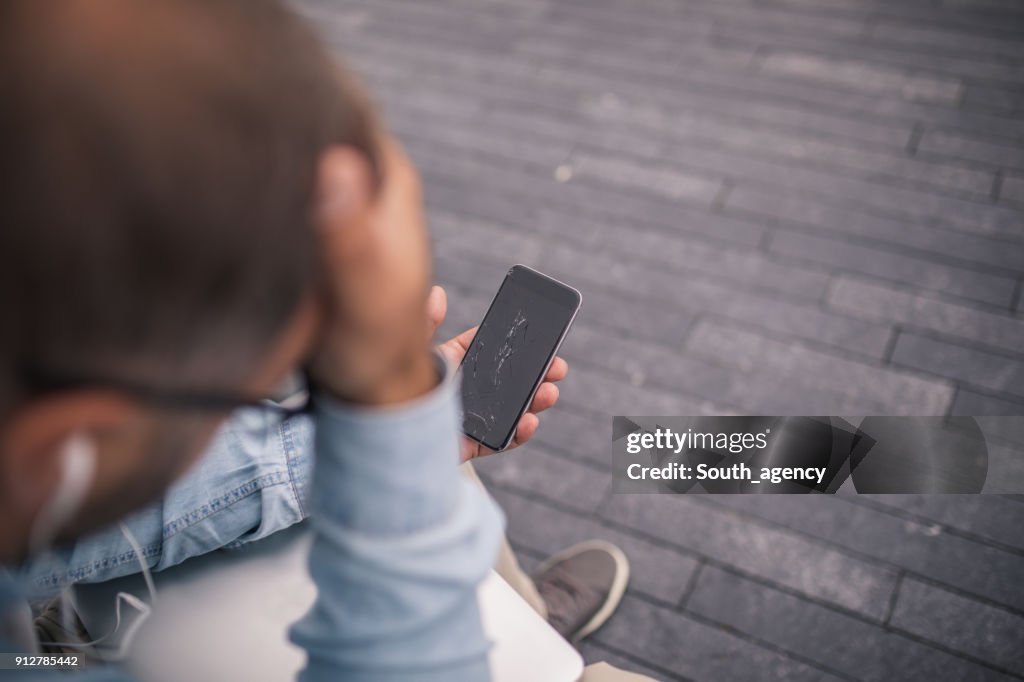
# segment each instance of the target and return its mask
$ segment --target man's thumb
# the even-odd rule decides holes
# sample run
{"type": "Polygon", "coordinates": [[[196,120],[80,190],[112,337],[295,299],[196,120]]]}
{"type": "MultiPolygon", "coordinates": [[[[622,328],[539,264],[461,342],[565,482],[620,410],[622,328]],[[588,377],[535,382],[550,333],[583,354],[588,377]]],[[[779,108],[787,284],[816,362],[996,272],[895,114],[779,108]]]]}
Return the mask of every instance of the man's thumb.
{"type": "Polygon", "coordinates": [[[447,296],[445,291],[441,286],[435,285],[431,287],[426,302],[426,313],[428,325],[428,338],[432,339],[436,331],[441,325],[446,317],[447,307],[447,296]]]}

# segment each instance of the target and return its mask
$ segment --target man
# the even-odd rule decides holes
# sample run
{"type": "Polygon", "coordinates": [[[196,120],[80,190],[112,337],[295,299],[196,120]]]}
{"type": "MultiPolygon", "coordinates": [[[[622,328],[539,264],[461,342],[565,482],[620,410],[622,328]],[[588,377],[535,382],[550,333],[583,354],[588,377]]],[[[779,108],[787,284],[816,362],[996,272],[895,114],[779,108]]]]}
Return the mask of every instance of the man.
{"type": "MultiPolygon", "coordinates": [[[[188,468],[233,409],[257,403],[300,366],[311,381],[316,461],[308,504],[315,532],[309,567],[319,592],[313,608],[292,630],[292,639],[309,653],[303,680],[485,680],[489,674],[474,590],[499,551],[500,517],[488,498],[456,472],[460,447],[456,391],[427,338],[428,245],[416,175],[399,147],[382,131],[356,90],[299,22],[275,3],[246,0],[117,1],[9,2],[0,6],[0,170],[0,295],[6,322],[0,345],[0,565],[11,567],[114,520],[156,498],[188,468]]],[[[37,644],[16,583],[0,568],[0,651],[30,651],[37,644]]],[[[122,680],[113,669],[97,669],[81,679],[122,680]]],[[[536,428],[535,416],[520,427],[524,439],[536,428]]]]}
{"type": "MultiPolygon", "coordinates": [[[[147,506],[126,520],[130,533],[140,543],[143,562],[152,570],[162,570],[205,553],[262,539],[309,517],[308,491],[313,460],[313,422],[306,413],[285,417],[277,410],[260,406],[236,410],[217,434],[201,459],[155,504],[147,506]]],[[[620,550],[606,542],[588,541],[564,550],[543,563],[544,569],[532,577],[524,573],[508,543],[503,538],[495,567],[501,576],[566,639],[575,643],[601,626],[614,612],[628,581],[628,562],[620,550]]],[[[101,582],[137,572],[141,566],[135,551],[119,527],[112,527],[36,560],[23,569],[22,581],[38,599],[49,597],[57,588],[78,582],[101,582]]],[[[566,361],[557,357],[529,410],[519,425],[512,449],[529,440],[538,424],[536,415],[554,405],[559,395],[555,383],[567,374],[566,361]]],[[[45,627],[41,641],[66,642],[76,634],[65,630],[56,599],[50,610],[35,622],[45,627]]],[[[471,329],[437,347],[451,368],[460,363],[475,330],[471,329]]],[[[427,315],[431,329],[441,326],[448,309],[445,291],[435,285],[427,298],[427,315]]],[[[306,402],[308,393],[300,384],[278,397],[279,405],[298,405],[306,402]]],[[[463,438],[463,458],[468,460],[483,454],[475,442],[463,438]]],[[[463,472],[478,485],[482,485],[467,461],[463,472]]]]}

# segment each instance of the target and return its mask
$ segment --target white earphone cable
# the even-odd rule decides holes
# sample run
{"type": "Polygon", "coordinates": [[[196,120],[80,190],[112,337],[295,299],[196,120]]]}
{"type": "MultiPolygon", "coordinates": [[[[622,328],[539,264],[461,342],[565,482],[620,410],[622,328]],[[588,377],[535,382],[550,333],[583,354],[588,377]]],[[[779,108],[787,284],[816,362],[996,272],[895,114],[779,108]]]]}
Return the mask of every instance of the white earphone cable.
{"type": "MultiPolygon", "coordinates": [[[[156,588],[149,568],[145,560],[139,543],[126,525],[121,522],[120,529],[134,552],[141,569],[150,597],[150,604],[146,603],[136,596],[124,591],[118,592],[115,597],[115,620],[113,629],[104,635],[88,642],[49,642],[48,646],[58,646],[76,649],[94,648],[93,653],[102,660],[114,662],[124,659],[139,629],[152,613],[152,608],[157,598],[156,588]],[[113,650],[108,652],[98,647],[119,631],[122,623],[122,604],[127,604],[139,611],[139,616],[129,623],[119,642],[113,650]]],[[[62,595],[62,621],[69,632],[67,614],[77,612],[77,605],[71,585],[62,595]]]]}

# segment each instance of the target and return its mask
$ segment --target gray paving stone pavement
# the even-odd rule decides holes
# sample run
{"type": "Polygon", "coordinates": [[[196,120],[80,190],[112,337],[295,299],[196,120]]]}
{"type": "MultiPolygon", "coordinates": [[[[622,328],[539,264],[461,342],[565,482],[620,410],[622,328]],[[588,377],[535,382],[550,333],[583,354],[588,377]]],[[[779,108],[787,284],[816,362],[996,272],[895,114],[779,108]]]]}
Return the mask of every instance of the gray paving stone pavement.
{"type": "Polygon", "coordinates": [[[707,621],[690,612],[683,612],[644,600],[634,595],[626,595],[620,607],[622,617],[610,622],[595,638],[598,643],[632,641],[631,652],[638,658],[670,674],[677,674],[685,679],[763,679],[831,681],[843,679],[829,669],[778,650],[764,643],[752,641],[745,633],[726,630],[716,623],[707,621]]]}
{"type": "MultiPolygon", "coordinates": [[[[509,536],[527,568],[566,545],[595,536],[621,543],[633,561],[633,583],[620,611],[581,649],[588,660],[605,660],[667,680],[1024,680],[1024,497],[839,496],[835,498],[687,497],[611,495],[608,451],[612,414],[889,414],[1024,415],[1024,6],[1017,0],[556,0],[296,0],[299,7],[361,77],[423,172],[439,281],[448,287],[451,312],[442,335],[476,324],[510,262],[526,262],[580,287],[585,305],[563,351],[572,366],[559,406],[546,415],[534,444],[480,463],[479,470],[508,514],[509,536]]],[[[1024,477],[1024,434],[1018,426],[990,427],[991,490],[1024,477]]]]}
{"type": "Polygon", "coordinates": [[[978,603],[914,578],[906,578],[902,583],[891,621],[893,627],[942,643],[950,649],[970,654],[980,659],[990,661],[1017,675],[1024,674],[1024,647],[1009,648],[1001,646],[1002,634],[1008,632],[1024,633],[1024,617],[993,606],[978,603]],[[941,624],[954,620],[959,627],[949,629],[941,624]]]}
{"type": "Polygon", "coordinates": [[[1015,202],[1024,203],[1024,177],[1017,175],[1012,175],[1006,174],[1003,178],[999,195],[1003,200],[1015,202]]]}
{"type": "Polygon", "coordinates": [[[950,375],[975,385],[1018,396],[1024,394],[1024,368],[1019,363],[1019,356],[1005,356],[961,346],[912,334],[906,333],[899,336],[892,358],[893,365],[912,367],[933,373],[950,375]]]}
{"type": "Polygon", "coordinates": [[[764,640],[785,648],[800,651],[823,665],[839,670],[855,679],[886,681],[896,679],[1012,679],[951,653],[940,652],[894,628],[883,628],[845,613],[841,613],[795,595],[777,590],[709,565],[703,570],[687,605],[688,609],[725,626],[751,633],[764,640]]]}

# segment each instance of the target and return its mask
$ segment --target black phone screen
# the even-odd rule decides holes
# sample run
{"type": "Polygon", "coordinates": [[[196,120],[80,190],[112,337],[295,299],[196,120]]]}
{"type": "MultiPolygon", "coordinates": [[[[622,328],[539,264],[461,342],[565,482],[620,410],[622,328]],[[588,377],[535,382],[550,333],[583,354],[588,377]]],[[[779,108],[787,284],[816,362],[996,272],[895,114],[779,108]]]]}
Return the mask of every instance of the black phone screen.
{"type": "Polygon", "coordinates": [[[580,297],[576,290],[523,266],[515,266],[509,271],[471,343],[462,363],[463,430],[468,436],[494,451],[507,447],[519,420],[547,368],[579,307],[580,297]]]}

